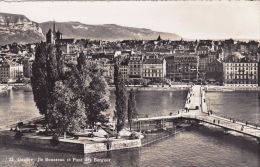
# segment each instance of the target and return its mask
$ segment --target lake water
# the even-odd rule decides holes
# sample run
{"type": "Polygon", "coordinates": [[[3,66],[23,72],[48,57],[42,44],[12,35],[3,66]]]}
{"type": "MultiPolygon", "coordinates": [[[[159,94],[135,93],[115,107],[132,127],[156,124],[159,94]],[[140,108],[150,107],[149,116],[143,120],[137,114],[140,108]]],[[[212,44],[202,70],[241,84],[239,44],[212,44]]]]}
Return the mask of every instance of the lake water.
{"type": "MultiPolygon", "coordinates": [[[[188,167],[192,166],[205,167],[221,167],[225,166],[234,167],[260,167],[260,151],[259,144],[250,138],[223,134],[223,132],[216,128],[200,127],[199,128],[177,134],[177,135],[149,146],[138,149],[111,152],[109,153],[100,153],[89,155],[79,155],[75,154],[54,152],[43,150],[38,150],[12,146],[0,145],[0,166],[18,166],[16,167],[31,166],[43,167],[48,166],[85,166],[90,166],[99,167],[103,166],[114,167],[126,167],[130,166],[143,167],[176,167],[188,167]],[[69,162],[51,162],[46,158],[53,158],[66,160],[72,160],[69,162]],[[110,162],[93,162],[97,160],[102,161],[110,160],[110,162]],[[27,158],[27,161],[23,162],[18,161],[27,158]],[[38,162],[38,158],[44,161],[38,162]]],[[[214,113],[231,117],[242,120],[256,123],[260,123],[260,113],[259,109],[260,105],[259,92],[210,92],[206,94],[210,102],[210,108],[214,113]]],[[[183,107],[187,92],[183,91],[173,91],[169,92],[163,91],[139,91],[136,98],[137,102],[137,108],[140,115],[158,116],[161,115],[169,115],[170,112],[175,113],[178,109],[183,107]]],[[[32,92],[12,91],[7,95],[0,95],[0,126],[6,124],[11,121],[15,121],[21,119],[30,118],[38,115],[37,109],[34,105],[32,92]]],[[[111,97],[113,103],[114,101],[114,95],[112,92],[111,97]]]]}

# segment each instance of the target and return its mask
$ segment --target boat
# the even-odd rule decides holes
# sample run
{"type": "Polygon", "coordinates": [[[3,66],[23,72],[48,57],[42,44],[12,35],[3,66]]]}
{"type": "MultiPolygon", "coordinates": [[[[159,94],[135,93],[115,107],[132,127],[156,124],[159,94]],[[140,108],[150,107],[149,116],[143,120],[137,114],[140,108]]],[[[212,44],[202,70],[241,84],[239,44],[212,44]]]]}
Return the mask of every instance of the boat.
{"type": "Polygon", "coordinates": [[[229,92],[236,91],[234,89],[224,88],[221,90],[224,92],[229,92]]]}
{"type": "Polygon", "coordinates": [[[9,90],[10,90],[9,86],[7,85],[1,85],[0,88],[0,93],[7,93],[8,91],[9,90]]]}
{"type": "Polygon", "coordinates": [[[32,88],[30,84],[26,84],[24,88],[24,92],[32,92],[32,88]]]}

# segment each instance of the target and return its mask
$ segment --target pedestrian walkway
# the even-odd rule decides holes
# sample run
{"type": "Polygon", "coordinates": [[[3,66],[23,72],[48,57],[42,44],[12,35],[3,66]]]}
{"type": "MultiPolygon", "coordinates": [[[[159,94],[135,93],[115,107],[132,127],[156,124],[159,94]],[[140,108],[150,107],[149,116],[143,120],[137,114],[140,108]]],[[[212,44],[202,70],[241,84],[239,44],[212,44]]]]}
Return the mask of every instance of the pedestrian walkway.
{"type": "Polygon", "coordinates": [[[184,119],[195,120],[200,122],[204,122],[210,124],[220,127],[224,128],[225,131],[233,131],[246,135],[253,137],[259,140],[260,142],[260,126],[255,125],[251,125],[246,122],[247,123],[237,121],[233,119],[229,119],[215,115],[214,115],[208,110],[205,90],[204,86],[198,85],[194,85],[189,90],[185,104],[185,108],[183,110],[179,110],[176,114],[168,116],[167,116],[144,118],[135,119],[134,122],[139,122],[141,126],[142,121],[143,122],[152,121],[159,121],[161,120],[162,122],[181,118],[184,119]]]}

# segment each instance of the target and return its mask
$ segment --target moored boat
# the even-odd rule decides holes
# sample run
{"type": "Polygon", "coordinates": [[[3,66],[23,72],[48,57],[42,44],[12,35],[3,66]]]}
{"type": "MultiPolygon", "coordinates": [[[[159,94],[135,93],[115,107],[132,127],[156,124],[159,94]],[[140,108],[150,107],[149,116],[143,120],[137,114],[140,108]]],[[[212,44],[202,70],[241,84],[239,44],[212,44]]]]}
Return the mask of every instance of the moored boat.
{"type": "Polygon", "coordinates": [[[26,84],[24,88],[24,92],[32,92],[32,88],[30,84],[26,84]]]}

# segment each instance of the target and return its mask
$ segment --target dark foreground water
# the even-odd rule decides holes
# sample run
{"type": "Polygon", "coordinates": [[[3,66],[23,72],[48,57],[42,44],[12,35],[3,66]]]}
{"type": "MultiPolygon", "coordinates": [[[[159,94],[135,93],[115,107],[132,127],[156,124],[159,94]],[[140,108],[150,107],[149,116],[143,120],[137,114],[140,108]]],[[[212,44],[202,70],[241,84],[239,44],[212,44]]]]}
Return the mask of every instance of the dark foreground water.
{"type": "MultiPolygon", "coordinates": [[[[50,166],[92,166],[97,167],[101,166],[118,167],[126,167],[130,166],[145,167],[158,167],[162,166],[177,167],[188,167],[192,166],[205,167],[260,167],[260,149],[258,144],[253,140],[249,138],[240,136],[226,135],[220,130],[215,128],[199,127],[199,128],[184,132],[160,142],[144,148],[138,149],[119,151],[108,153],[101,153],[90,155],[79,155],[67,153],[62,153],[11,146],[0,145],[0,167],[5,166],[18,166],[16,167],[31,166],[43,167],[50,166]],[[51,162],[51,159],[54,159],[66,162],[51,162]]],[[[207,95],[210,100],[211,108],[215,113],[229,116],[247,121],[251,121],[256,123],[260,123],[259,98],[259,92],[210,92],[207,95]]],[[[156,116],[157,115],[167,115],[171,112],[173,113],[184,105],[186,92],[180,91],[167,92],[163,91],[143,91],[137,93],[137,105],[138,111],[144,115],[156,116]]],[[[28,118],[38,114],[33,102],[33,97],[31,93],[20,91],[12,91],[9,95],[5,96],[0,95],[0,126],[13,118],[19,119],[19,117],[28,118]]],[[[112,102],[114,97],[112,93],[112,102]]]]}

